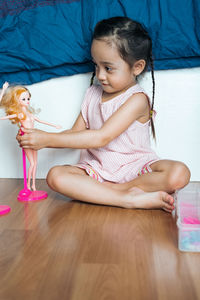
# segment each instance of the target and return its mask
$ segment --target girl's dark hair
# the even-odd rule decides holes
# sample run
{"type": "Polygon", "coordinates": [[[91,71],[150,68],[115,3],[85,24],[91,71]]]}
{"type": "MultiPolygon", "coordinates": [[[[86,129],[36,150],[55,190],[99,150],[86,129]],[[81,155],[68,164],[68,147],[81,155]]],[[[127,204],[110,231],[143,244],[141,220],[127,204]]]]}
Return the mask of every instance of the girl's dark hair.
{"type": "MultiPolygon", "coordinates": [[[[151,117],[150,115],[152,132],[154,139],[155,137],[155,130],[152,115],[154,105],[155,89],[154,67],[152,53],[152,41],[146,30],[142,26],[141,24],[127,17],[115,17],[107,19],[98,22],[94,30],[93,39],[106,41],[109,45],[115,44],[117,48],[122,59],[127,62],[131,68],[135,62],[142,59],[146,62],[145,67],[142,73],[143,73],[150,67],[151,71],[152,81],[153,87],[152,94],[151,117]]],[[[92,85],[95,74],[93,73],[91,83],[92,85]]]]}

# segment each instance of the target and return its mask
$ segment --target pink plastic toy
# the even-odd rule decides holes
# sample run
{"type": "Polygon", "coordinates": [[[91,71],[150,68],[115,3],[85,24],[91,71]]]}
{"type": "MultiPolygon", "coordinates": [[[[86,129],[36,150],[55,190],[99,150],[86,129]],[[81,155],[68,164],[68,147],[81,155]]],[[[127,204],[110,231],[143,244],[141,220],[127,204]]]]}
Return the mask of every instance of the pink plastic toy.
{"type": "Polygon", "coordinates": [[[190,217],[185,217],[183,221],[185,225],[186,224],[200,224],[200,220],[196,218],[190,217]]]}
{"type": "MultiPolygon", "coordinates": [[[[6,116],[0,118],[2,120],[11,119],[12,123],[17,124],[21,127],[22,126],[25,128],[34,128],[34,121],[36,121],[47,125],[52,126],[58,129],[62,127],[39,119],[33,114],[34,110],[29,106],[31,95],[28,89],[22,86],[11,86],[10,88],[8,82],[5,82],[3,86],[2,91],[0,95],[0,107],[4,108],[6,112],[6,116]]],[[[24,180],[24,189],[19,193],[18,200],[25,201],[31,201],[43,199],[47,197],[47,193],[43,191],[36,191],[35,181],[37,164],[37,151],[30,149],[22,149],[23,160],[24,180]],[[26,179],[26,155],[28,159],[30,164],[28,171],[28,181],[25,185],[26,179]],[[32,179],[32,192],[31,189],[31,177],[32,179]]]]}
{"type": "Polygon", "coordinates": [[[27,184],[26,169],[26,156],[25,151],[26,150],[22,149],[22,154],[23,166],[24,184],[24,189],[21,190],[18,195],[17,199],[20,201],[36,201],[40,200],[45,199],[49,196],[48,195],[45,191],[38,190],[40,191],[31,191],[31,190],[27,188],[27,184]]]}
{"type": "Polygon", "coordinates": [[[11,209],[9,206],[5,205],[0,205],[0,216],[4,215],[9,213],[11,209]]]}

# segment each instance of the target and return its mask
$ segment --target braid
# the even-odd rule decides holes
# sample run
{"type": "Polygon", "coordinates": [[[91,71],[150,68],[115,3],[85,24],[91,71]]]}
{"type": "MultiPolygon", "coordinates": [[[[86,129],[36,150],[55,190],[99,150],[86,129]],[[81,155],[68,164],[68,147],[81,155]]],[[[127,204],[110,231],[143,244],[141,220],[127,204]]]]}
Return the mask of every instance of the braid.
{"type": "Polygon", "coordinates": [[[152,116],[154,106],[155,92],[155,84],[154,69],[154,65],[152,56],[152,52],[150,55],[150,64],[151,70],[152,82],[153,86],[152,97],[151,113],[151,125],[153,138],[156,139],[155,134],[155,128],[152,116]]]}
{"type": "Polygon", "coordinates": [[[93,72],[90,82],[90,86],[92,86],[94,82],[95,74],[95,72],[93,72]]]}

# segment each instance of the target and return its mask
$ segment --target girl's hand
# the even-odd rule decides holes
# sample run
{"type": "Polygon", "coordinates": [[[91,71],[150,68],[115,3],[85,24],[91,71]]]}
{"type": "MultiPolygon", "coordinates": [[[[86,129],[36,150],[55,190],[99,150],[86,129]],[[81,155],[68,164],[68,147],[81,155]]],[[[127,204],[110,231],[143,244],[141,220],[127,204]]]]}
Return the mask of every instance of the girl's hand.
{"type": "Polygon", "coordinates": [[[20,146],[26,149],[30,149],[37,150],[47,147],[48,144],[47,143],[48,134],[47,132],[36,129],[21,128],[24,133],[22,136],[20,133],[20,129],[16,137],[17,140],[20,146]]]}

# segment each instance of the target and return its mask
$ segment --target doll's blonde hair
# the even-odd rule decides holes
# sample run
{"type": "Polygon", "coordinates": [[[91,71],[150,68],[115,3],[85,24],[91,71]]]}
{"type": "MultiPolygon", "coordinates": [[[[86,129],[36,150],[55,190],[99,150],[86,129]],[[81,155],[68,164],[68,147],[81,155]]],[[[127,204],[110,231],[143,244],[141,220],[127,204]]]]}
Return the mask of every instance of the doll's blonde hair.
{"type": "MultiPolygon", "coordinates": [[[[19,104],[19,99],[20,95],[24,92],[28,92],[31,98],[31,95],[29,91],[26,87],[20,86],[11,86],[6,89],[5,94],[4,94],[0,103],[0,107],[4,108],[7,116],[9,115],[16,114],[18,114],[22,113],[24,117],[19,119],[18,117],[11,119],[11,123],[20,125],[19,124],[21,120],[25,120],[26,118],[26,116],[22,110],[22,107],[20,103],[19,104]]],[[[29,113],[34,113],[34,109],[30,107],[27,109],[31,112],[29,113]]]]}

